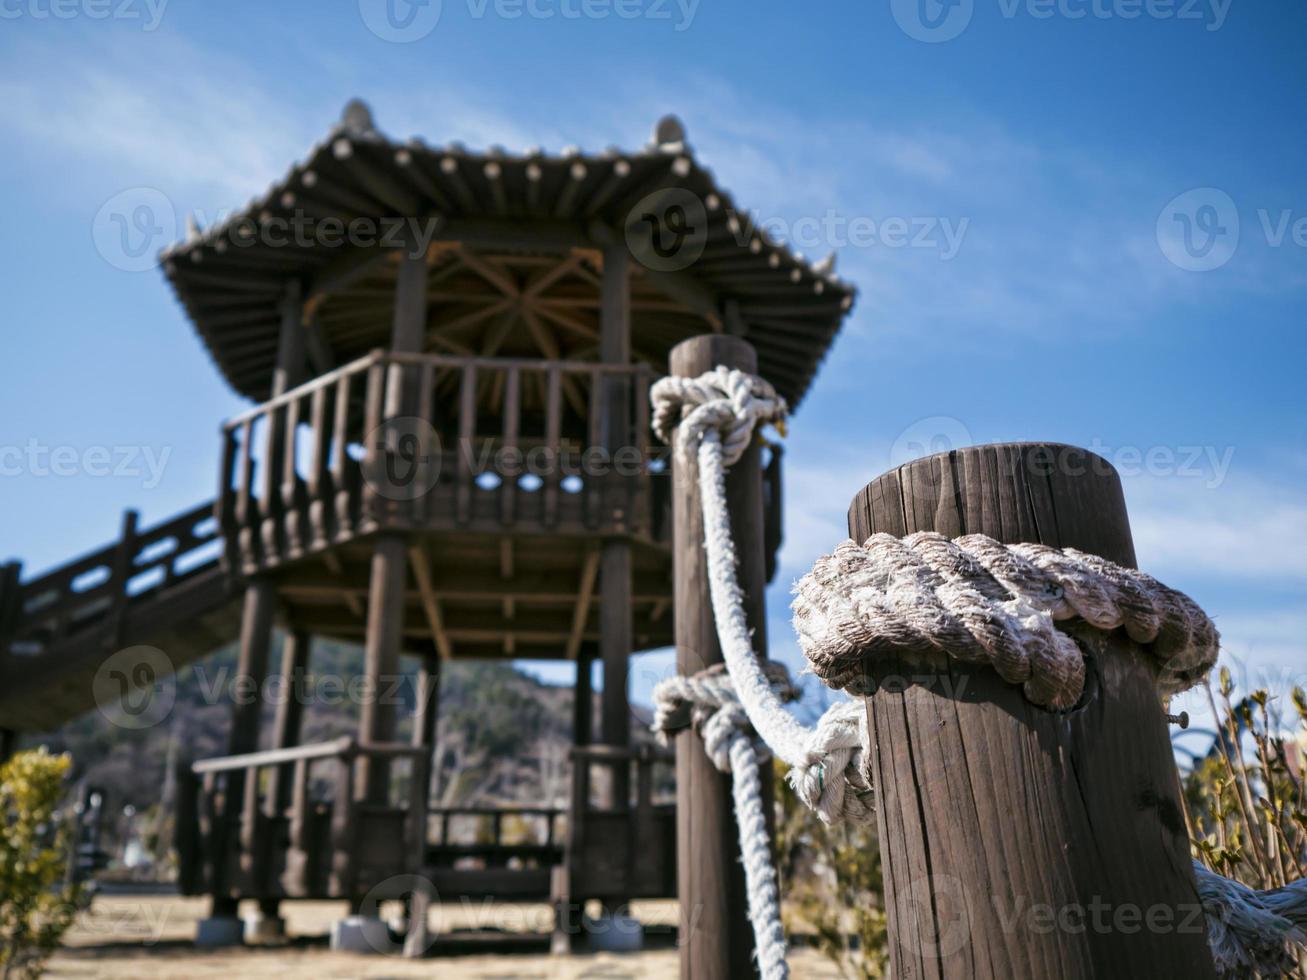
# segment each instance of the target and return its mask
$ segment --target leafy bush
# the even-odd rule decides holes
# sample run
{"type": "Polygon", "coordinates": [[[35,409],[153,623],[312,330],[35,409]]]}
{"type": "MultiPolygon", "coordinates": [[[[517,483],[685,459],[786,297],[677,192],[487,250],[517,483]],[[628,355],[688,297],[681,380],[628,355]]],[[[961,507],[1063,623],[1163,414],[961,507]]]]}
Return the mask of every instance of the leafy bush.
{"type": "Polygon", "coordinates": [[[67,755],[52,756],[44,748],[18,753],[0,767],[0,976],[4,980],[37,978],[76,913],[75,890],[65,883],[67,853],[65,829],[58,825],[55,811],[71,761],[67,755]]]}
{"type": "Polygon", "coordinates": [[[808,937],[848,980],[878,980],[889,975],[887,923],[883,902],[883,885],[878,842],[872,825],[830,827],[798,799],[784,776],[785,768],[776,762],[777,850],[781,892],[785,899],[784,917],[787,935],[808,937]]]}

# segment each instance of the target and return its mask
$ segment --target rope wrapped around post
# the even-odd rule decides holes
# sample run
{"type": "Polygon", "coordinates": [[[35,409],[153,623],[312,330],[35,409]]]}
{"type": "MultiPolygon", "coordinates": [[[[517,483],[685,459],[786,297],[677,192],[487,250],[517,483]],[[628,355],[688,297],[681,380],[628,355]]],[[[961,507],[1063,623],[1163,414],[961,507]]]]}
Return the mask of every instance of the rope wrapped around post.
{"type": "MultiPolygon", "coordinates": [[[[1055,623],[1076,619],[1104,632],[1121,628],[1157,660],[1159,694],[1175,694],[1200,681],[1217,661],[1220,634],[1205,613],[1187,596],[1138,571],[1074,549],[998,542],[978,533],[951,540],[934,532],[899,538],[877,533],[862,544],[845,540],[795,586],[794,624],[812,671],[831,687],[860,693],[865,658],[879,653],[987,664],[1036,704],[1058,712],[1073,709],[1083,692],[1085,667],[1081,648],[1055,623]]],[[[797,795],[826,821],[873,819],[872,796],[861,757],[867,736],[865,708],[855,700],[833,705],[813,729],[805,728],[783,705],[797,696],[782,665],[757,657],[744,613],[725,493],[725,471],[749,446],[759,423],[784,426],[787,404],[764,379],[720,367],[695,379],[667,377],[653,386],[654,430],[685,461],[698,458],[711,601],[725,666],[665,680],[655,689],[655,729],[662,738],[691,724],[699,728],[715,766],[731,772],[752,921],[763,980],[788,977],[775,872],[770,863],[757,769],[768,748],[788,764],[797,795]]],[[[1213,958],[1222,976],[1273,975],[1307,949],[1307,881],[1260,893],[1194,864],[1213,958]]]]}

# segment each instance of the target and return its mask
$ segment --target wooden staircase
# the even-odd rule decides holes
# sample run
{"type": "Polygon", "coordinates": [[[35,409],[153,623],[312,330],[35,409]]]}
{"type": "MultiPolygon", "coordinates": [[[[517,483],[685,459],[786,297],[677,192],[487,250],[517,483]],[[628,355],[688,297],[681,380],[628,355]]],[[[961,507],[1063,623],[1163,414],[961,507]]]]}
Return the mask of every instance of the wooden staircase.
{"type": "Polygon", "coordinates": [[[17,563],[4,566],[0,585],[0,728],[16,731],[48,732],[96,706],[96,672],[113,653],[140,644],[160,649],[174,671],[204,656],[236,637],[239,626],[239,599],[221,562],[221,539],[212,501],[207,502],[150,528],[138,528],[136,512],[126,511],[119,540],[24,583],[17,563]]]}

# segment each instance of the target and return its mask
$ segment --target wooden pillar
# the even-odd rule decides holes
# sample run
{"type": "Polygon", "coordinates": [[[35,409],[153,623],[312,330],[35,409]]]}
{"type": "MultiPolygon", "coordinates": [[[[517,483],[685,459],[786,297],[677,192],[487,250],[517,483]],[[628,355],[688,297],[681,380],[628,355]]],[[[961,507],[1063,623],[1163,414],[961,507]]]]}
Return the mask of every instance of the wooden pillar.
{"type": "Polygon", "coordinates": [[[2,764],[12,757],[16,752],[19,739],[19,733],[14,730],[6,728],[0,728],[0,764],[2,764]]]}
{"type": "MultiPolygon", "coordinates": [[[[396,719],[393,690],[400,673],[400,659],[404,620],[404,596],[407,569],[406,536],[389,532],[376,537],[371,564],[364,661],[365,692],[360,714],[359,741],[363,743],[392,741],[395,737],[396,719]]],[[[379,804],[386,800],[389,774],[387,761],[364,756],[358,761],[355,798],[379,804]]]]}
{"type": "Polygon", "coordinates": [[[300,281],[292,279],[287,283],[281,304],[277,356],[272,383],[273,398],[302,383],[306,368],[305,333],[300,281]]]}
{"type": "MultiPolygon", "coordinates": [[[[685,980],[714,980],[754,975],[753,946],[732,804],[730,777],[713,768],[697,732],[687,731],[676,737],[678,898],[680,906],[681,977],[685,980]]],[[[675,623],[678,672],[687,676],[722,660],[709,594],[697,465],[673,463],[673,500],[675,623]]],[[[760,447],[756,443],[726,474],[727,501],[739,563],[737,570],[757,651],[764,656],[767,648],[764,594],[765,570],[760,447]]],[[[680,343],[670,353],[671,374],[692,378],[719,365],[756,372],[756,356],[752,346],[739,337],[707,334],[680,343]]],[[[769,770],[763,769],[764,793],[770,793],[769,770]]]]}
{"type": "MultiPolygon", "coordinates": [[[[604,668],[601,716],[603,743],[624,748],[630,745],[630,711],[628,697],[629,660],[633,644],[631,543],[623,536],[604,540],[600,560],[600,655],[604,668]]],[[[631,358],[630,282],[630,257],[623,240],[604,245],[600,303],[601,313],[600,360],[607,364],[629,365],[631,358]]],[[[604,446],[611,454],[631,444],[629,384],[625,378],[610,377],[605,380],[602,430],[604,446]]],[[[612,807],[623,810],[629,805],[629,765],[621,761],[612,767],[612,807]]],[[[611,482],[604,495],[605,518],[622,527],[629,516],[624,513],[626,499],[611,482]]]]}
{"type": "Polygon", "coordinates": [[[434,748],[439,712],[439,699],[442,663],[438,656],[428,654],[424,657],[418,678],[412,737],[413,746],[434,748]]]}
{"type": "Polygon", "coordinates": [[[593,691],[592,670],[594,658],[593,649],[589,644],[582,644],[578,650],[576,664],[576,678],[574,688],[573,721],[573,743],[577,746],[589,745],[593,740],[593,691]]]}
{"type": "MultiPolygon", "coordinates": [[[[263,706],[262,693],[267,678],[276,604],[276,588],[269,578],[257,577],[250,580],[244,592],[236,680],[227,748],[227,755],[247,754],[258,750],[260,718],[263,706]]],[[[226,855],[233,839],[232,834],[241,818],[245,788],[243,771],[237,770],[227,773],[223,801],[223,815],[212,835],[213,852],[210,858],[214,872],[214,890],[211,913],[214,917],[235,916],[237,903],[225,893],[229,884],[225,879],[226,855]]]]}
{"type": "MultiPolygon", "coordinates": [[[[1087,654],[1086,693],[1080,706],[1063,714],[1038,708],[984,665],[867,662],[870,749],[894,976],[918,978],[1167,976],[1210,979],[1214,973],[1191,869],[1179,784],[1152,660],[1124,636],[1066,626],[1087,654]]],[[[1082,449],[1045,443],[971,447],[918,460],[878,477],[855,497],[849,512],[849,532],[858,541],[875,532],[985,533],[1001,541],[1070,546],[1132,567],[1136,562],[1120,481],[1109,463],[1082,449]]]]}
{"type": "MultiPolygon", "coordinates": [[[[283,639],[279,680],[281,699],[276,707],[271,748],[278,749],[300,745],[304,700],[307,695],[305,688],[312,637],[306,631],[296,630],[286,634],[283,639]]],[[[293,785],[291,764],[274,768],[269,799],[271,804],[269,816],[274,816],[285,812],[290,804],[293,785]]]]}
{"type": "MultiPolygon", "coordinates": [[[[391,741],[395,736],[396,720],[395,705],[382,698],[398,677],[403,634],[404,600],[407,572],[407,538],[403,533],[382,533],[375,539],[370,576],[364,667],[368,693],[360,713],[359,738],[360,742],[391,741]]],[[[391,335],[391,350],[400,353],[420,352],[424,347],[426,327],[426,289],[428,270],[425,254],[407,246],[399,257],[391,335]]],[[[415,373],[393,364],[388,377],[383,417],[390,420],[413,412],[416,402],[415,373]]],[[[380,803],[386,799],[390,767],[385,760],[362,758],[358,761],[355,791],[357,798],[380,803]]],[[[395,512],[401,501],[377,502],[395,512]]]]}
{"type": "Polygon", "coordinates": [[[238,680],[228,741],[228,755],[247,754],[258,750],[260,718],[263,706],[261,693],[268,676],[276,602],[276,589],[271,579],[260,577],[251,580],[245,589],[239,645],[237,676],[238,680]]]}

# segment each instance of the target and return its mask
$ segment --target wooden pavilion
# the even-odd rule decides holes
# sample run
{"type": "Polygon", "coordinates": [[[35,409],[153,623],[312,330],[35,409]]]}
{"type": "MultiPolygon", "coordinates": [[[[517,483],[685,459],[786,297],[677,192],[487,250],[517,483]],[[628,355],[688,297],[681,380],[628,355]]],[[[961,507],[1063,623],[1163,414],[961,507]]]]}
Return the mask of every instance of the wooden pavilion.
{"type": "MultiPolygon", "coordinates": [[[[239,674],[268,678],[275,626],[287,631],[279,672],[289,684],[306,675],[312,635],[362,640],[364,695],[356,737],[301,746],[299,701],[279,704],[271,730],[260,732],[258,699],[233,705],[227,756],[188,766],[177,822],[184,891],[212,895],[214,923],[231,921],[240,898],[258,899],[270,923],[286,898],[349,898],[359,907],[381,882],[419,874],[443,897],[553,898],[565,924],[580,900],[675,895],[674,814],[651,800],[653,754],[631,748],[626,674],[631,653],[672,644],[670,475],[650,441],[648,391],[677,342],[706,332],[744,336],[757,351],[759,369],[793,405],[801,400],[855,296],[827,262],[812,264],[769,238],[695,160],[679,121],[665,117],[644,150],[513,154],[390,140],[376,129],[366,106],[351,102],[337,126],[261,198],[161,255],[167,277],[225,380],[255,404],[222,427],[217,498],[150,529],[128,513],[119,540],[33,581],[6,565],[0,587],[0,730],[47,731],[95,704],[95,672],[114,651],[146,642],[162,649],[174,670],[239,636],[239,674]],[[428,782],[441,664],[455,658],[572,659],[577,665],[573,794],[563,834],[551,809],[517,810],[542,825],[539,841],[527,846],[495,839],[467,846],[449,839],[451,813],[428,808],[428,782]],[[396,699],[384,696],[406,656],[420,658],[421,678],[411,742],[399,743],[396,699]],[[590,664],[602,663],[601,731],[591,732],[590,664]],[[601,800],[592,803],[592,768],[608,769],[601,800]],[[328,800],[313,792],[325,776],[334,787],[328,800]]],[[[764,482],[769,575],[780,540],[780,453],[772,449],[764,482]]]]}

